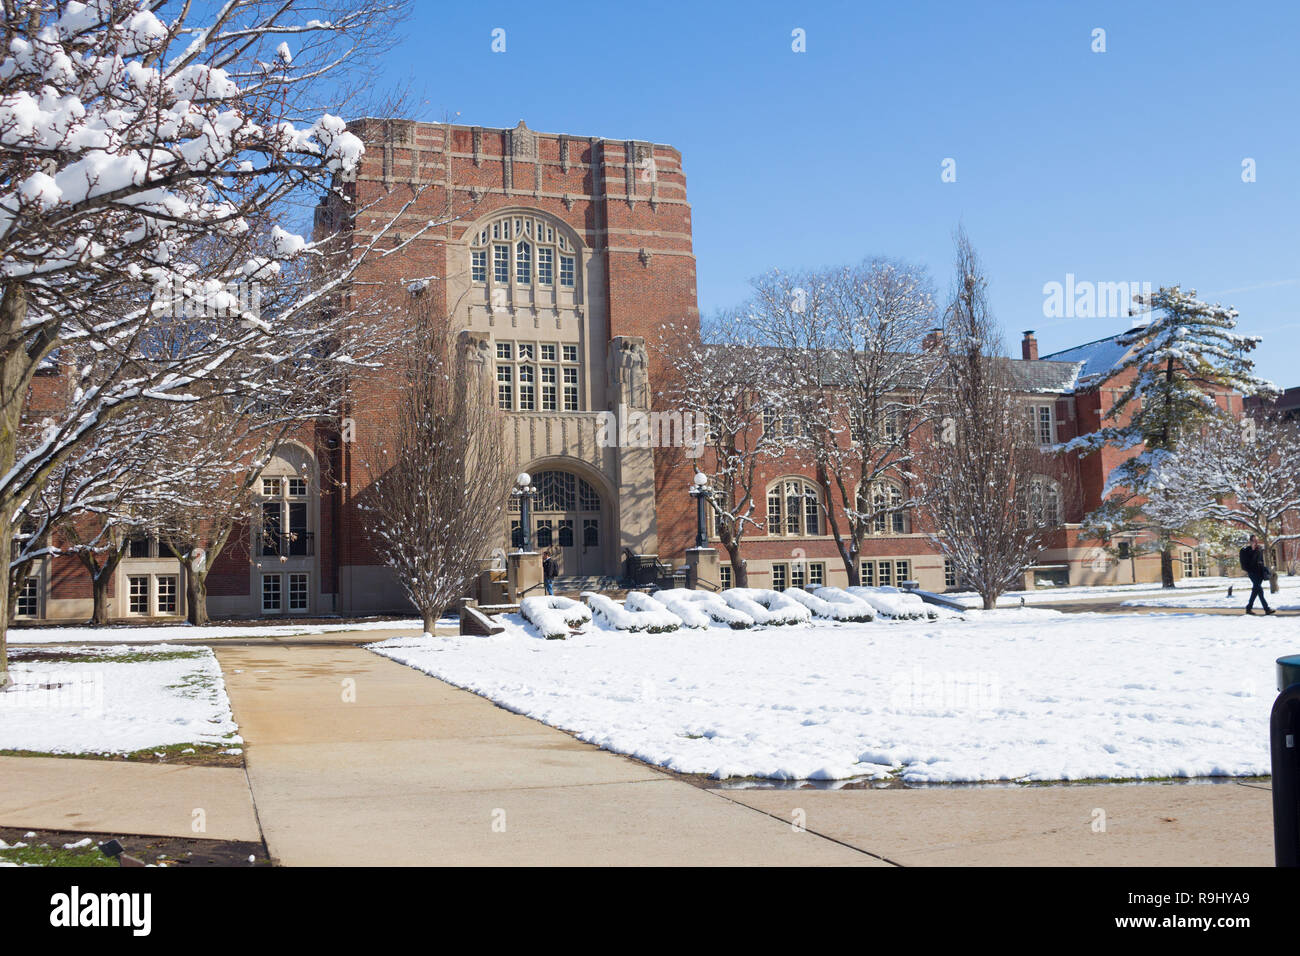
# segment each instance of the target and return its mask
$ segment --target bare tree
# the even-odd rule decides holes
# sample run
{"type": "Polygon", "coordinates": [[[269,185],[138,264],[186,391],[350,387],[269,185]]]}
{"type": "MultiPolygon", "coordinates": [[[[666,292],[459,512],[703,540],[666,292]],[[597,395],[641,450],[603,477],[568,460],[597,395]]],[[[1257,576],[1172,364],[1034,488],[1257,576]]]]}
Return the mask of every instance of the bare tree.
{"type": "Polygon", "coordinates": [[[696,470],[709,477],[709,504],[719,540],[728,555],[736,587],[748,587],[747,567],[742,553],[746,532],[761,529],[761,523],[753,517],[757,502],[762,500],[761,467],[777,459],[791,447],[783,430],[764,426],[764,421],[786,419],[789,390],[778,386],[775,379],[782,369],[775,350],[760,344],[745,313],[723,314],[703,324],[697,336],[693,331],[667,327],[656,348],[667,383],[660,394],[665,406],[704,426],[702,447],[694,448],[696,470]]]}
{"type": "Polygon", "coordinates": [[[432,633],[439,617],[465,595],[502,527],[510,485],[503,417],[495,405],[481,343],[466,333],[459,338],[432,296],[414,291],[407,319],[405,355],[398,384],[401,401],[391,441],[380,446],[366,465],[373,479],[364,506],[373,518],[380,553],[423,620],[425,632],[432,633]]]}
{"type": "Polygon", "coordinates": [[[859,584],[859,558],[867,538],[892,526],[894,519],[916,506],[909,471],[915,435],[930,422],[936,384],[944,368],[941,355],[926,345],[937,321],[928,275],[921,268],[874,258],[854,266],[801,274],[773,273],[758,280],[751,314],[764,339],[778,346],[773,388],[786,389],[797,447],[812,462],[820,490],[819,503],[827,532],[835,541],[851,584],[859,584]]]}
{"type": "MultiPolygon", "coordinates": [[[[1201,520],[1225,525],[1241,536],[1258,536],[1267,555],[1279,544],[1300,538],[1290,527],[1300,514],[1300,424],[1274,415],[1257,420],[1249,417],[1236,422],[1225,417],[1184,436],[1176,452],[1161,459],[1154,467],[1154,485],[1144,510],[1152,510],[1152,498],[1171,497],[1182,510],[1182,526],[1201,520]]],[[[1276,562],[1270,559],[1272,592],[1279,590],[1276,562]]]]}
{"type": "Polygon", "coordinates": [[[916,473],[923,508],[933,527],[933,543],[951,562],[960,580],[980,593],[985,609],[993,609],[1000,595],[1015,585],[1060,527],[1070,485],[1068,472],[1057,457],[1040,451],[1015,382],[1012,363],[1005,358],[985,296],[986,282],[977,255],[964,231],[957,232],[955,288],[945,318],[943,344],[947,368],[939,397],[934,437],[918,455],[916,473]]]}
{"type": "MultiPolygon", "coordinates": [[[[317,248],[274,221],[287,205],[320,194],[340,196],[364,149],[340,118],[326,114],[304,125],[297,120],[352,62],[381,45],[404,10],[400,0],[233,0],[220,4],[108,3],[69,4],[58,0],[6,0],[0,39],[0,317],[0,549],[8,561],[14,520],[53,472],[100,428],[138,403],[187,400],[204,383],[210,395],[235,360],[273,367],[307,340],[329,341],[333,322],[322,306],[345,290],[359,256],[268,323],[255,309],[232,303],[231,286],[266,281],[283,263],[316,254],[317,248]],[[36,445],[20,456],[17,443],[34,375],[53,356],[73,355],[70,398],[36,445]],[[202,335],[187,336],[181,349],[163,348],[176,318],[167,300],[200,303],[210,316],[202,335]],[[194,242],[214,237],[226,244],[222,255],[204,259],[186,253],[194,242]]],[[[9,594],[0,591],[0,690],[8,684],[4,635],[9,594]]]]}

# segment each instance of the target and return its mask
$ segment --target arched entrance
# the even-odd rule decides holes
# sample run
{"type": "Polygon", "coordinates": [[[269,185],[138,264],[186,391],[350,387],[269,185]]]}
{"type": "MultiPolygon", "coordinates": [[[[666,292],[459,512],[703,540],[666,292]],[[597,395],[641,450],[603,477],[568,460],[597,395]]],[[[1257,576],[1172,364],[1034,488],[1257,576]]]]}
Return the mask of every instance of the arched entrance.
{"type": "MultiPolygon", "coordinates": [[[[555,545],[559,546],[559,573],[563,576],[594,576],[608,573],[608,540],[610,533],[607,504],[592,484],[575,473],[556,469],[538,471],[532,478],[538,494],[533,502],[531,521],[534,547],[540,551],[555,545]]],[[[520,547],[523,539],[518,498],[512,497],[510,503],[511,547],[520,547]]]]}

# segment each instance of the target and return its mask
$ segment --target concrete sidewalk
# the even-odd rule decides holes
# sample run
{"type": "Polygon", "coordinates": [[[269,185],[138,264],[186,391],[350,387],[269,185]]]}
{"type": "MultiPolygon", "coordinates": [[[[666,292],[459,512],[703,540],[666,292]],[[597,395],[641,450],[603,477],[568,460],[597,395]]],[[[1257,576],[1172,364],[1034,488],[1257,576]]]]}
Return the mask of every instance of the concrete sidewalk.
{"type": "Polygon", "coordinates": [[[1267,782],[1237,783],[1196,783],[852,790],[724,790],[715,793],[788,822],[797,811],[810,830],[871,851],[902,866],[993,866],[1016,865],[1091,866],[1273,866],[1271,791],[1267,782]]]}
{"type": "Polygon", "coordinates": [[[245,772],[237,768],[150,764],[98,759],[17,757],[0,757],[0,825],[14,827],[259,842],[261,837],[245,772]],[[195,830],[196,819],[205,829],[195,830]]]}
{"type": "Polygon", "coordinates": [[[246,750],[247,768],[271,858],[285,865],[503,865],[556,864],[607,865],[885,865],[867,853],[806,833],[632,761],[577,742],[569,736],[370,652],[339,645],[332,648],[216,648],[246,750]]]}

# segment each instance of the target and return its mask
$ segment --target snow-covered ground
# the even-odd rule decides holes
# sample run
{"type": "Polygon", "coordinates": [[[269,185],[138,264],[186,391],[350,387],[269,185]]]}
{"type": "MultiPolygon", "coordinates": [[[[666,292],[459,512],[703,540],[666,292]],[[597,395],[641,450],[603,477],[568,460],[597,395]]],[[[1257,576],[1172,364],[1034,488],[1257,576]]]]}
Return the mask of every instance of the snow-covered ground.
{"type": "MultiPolygon", "coordinates": [[[[344,622],[327,624],[270,624],[191,626],[186,624],[153,626],[127,625],[113,625],[105,627],[76,626],[62,627],[11,628],[7,635],[9,644],[63,644],[85,642],[113,642],[128,641],[133,644],[162,643],[184,639],[207,640],[229,638],[285,637],[355,631],[411,629],[423,630],[419,618],[387,621],[344,622]]],[[[454,618],[438,622],[452,627],[457,623],[454,618]]]]}
{"type": "Polygon", "coordinates": [[[1300,627],[1285,619],[1059,613],[1027,608],[969,613],[967,621],[804,625],[733,631],[723,627],[658,634],[629,634],[591,625],[584,634],[561,641],[542,641],[519,616],[501,617],[507,631],[497,636],[397,638],[372,646],[376,651],[601,746],[680,772],[789,779],[837,779],[894,773],[914,782],[1213,776],[1268,774],[1267,730],[1276,657],[1300,650],[1300,627]]]}
{"type": "MultiPolygon", "coordinates": [[[[1147,597],[1163,598],[1176,602],[1166,606],[1192,607],[1197,605],[1181,603],[1189,598],[1225,594],[1229,586],[1235,586],[1234,594],[1240,593],[1243,584],[1248,595],[1250,589],[1249,580],[1243,577],[1186,578],[1179,582],[1173,594],[1156,583],[1098,586],[1075,586],[1007,592],[999,598],[998,607],[1019,607],[1023,603],[1028,605],[1108,598],[1125,599],[1124,603],[1132,606],[1145,605],[1147,597]]],[[[943,593],[943,597],[974,608],[983,606],[979,595],[972,592],[943,593]]],[[[1282,590],[1300,588],[1300,577],[1283,575],[1278,583],[1282,590]]],[[[1235,606],[1230,601],[1223,605],[1207,604],[1200,607],[1235,606]]],[[[1244,606],[1244,596],[1239,604],[1244,606]]]]}
{"type": "MultiPolygon", "coordinates": [[[[1124,606],[1166,607],[1193,609],[1208,608],[1222,608],[1244,610],[1252,588],[1249,580],[1244,578],[1218,579],[1223,583],[1208,591],[1195,591],[1179,588],[1177,593],[1162,591],[1130,598],[1122,602],[1124,606]],[[1233,594],[1229,598],[1227,591],[1229,586],[1233,586],[1233,594]]],[[[1279,592],[1273,595],[1265,583],[1265,596],[1270,607],[1282,610],[1300,610],[1300,579],[1293,577],[1284,577],[1279,580],[1279,592]]],[[[1256,610],[1261,610],[1257,602],[1256,610]]]]}
{"type": "Polygon", "coordinates": [[[209,648],[184,645],[120,646],[114,647],[84,647],[61,653],[62,661],[33,660],[35,649],[10,648],[10,671],[16,685],[0,696],[0,750],[22,750],[59,753],[126,753],[168,745],[209,744],[238,748],[241,744],[218,662],[209,648]]]}

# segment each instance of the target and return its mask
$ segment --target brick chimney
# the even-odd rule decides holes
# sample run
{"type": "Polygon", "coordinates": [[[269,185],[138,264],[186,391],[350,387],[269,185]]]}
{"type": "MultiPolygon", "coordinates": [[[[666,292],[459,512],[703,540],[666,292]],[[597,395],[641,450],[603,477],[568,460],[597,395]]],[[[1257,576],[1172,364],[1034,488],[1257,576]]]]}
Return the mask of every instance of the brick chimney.
{"type": "Polygon", "coordinates": [[[1038,343],[1033,330],[1027,330],[1023,332],[1022,347],[1022,358],[1027,361],[1039,359],[1039,354],[1038,343]]]}
{"type": "Polygon", "coordinates": [[[939,349],[943,341],[943,332],[942,328],[933,328],[924,337],[922,343],[923,350],[927,352],[933,352],[939,349]]]}

